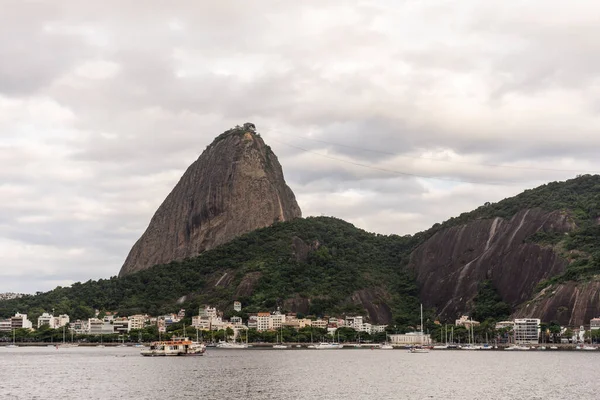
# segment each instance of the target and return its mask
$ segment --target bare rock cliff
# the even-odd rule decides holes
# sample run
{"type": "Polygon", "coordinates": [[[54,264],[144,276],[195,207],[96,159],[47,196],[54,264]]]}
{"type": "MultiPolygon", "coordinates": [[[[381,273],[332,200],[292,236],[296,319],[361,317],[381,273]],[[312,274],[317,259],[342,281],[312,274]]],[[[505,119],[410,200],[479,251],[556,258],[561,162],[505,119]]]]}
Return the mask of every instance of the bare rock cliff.
{"type": "Polygon", "coordinates": [[[567,261],[559,256],[551,247],[543,247],[534,243],[528,243],[525,239],[538,231],[553,232],[568,232],[575,228],[567,214],[558,211],[546,212],[540,209],[521,210],[510,221],[500,218],[476,220],[466,224],[445,229],[439,231],[417,248],[411,255],[409,266],[414,272],[421,290],[421,298],[426,306],[436,308],[441,316],[452,318],[470,309],[470,303],[477,293],[479,281],[490,279],[504,301],[515,307],[530,299],[536,286],[540,281],[561,273],[566,269],[567,261]]]}
{"type": "Polygon", "coordinates": [[[120,271],[119,276],[130,274],[153,266],[198,255],[202,252],[225,243],[240,235],[275,223],[301,217],[301,211],[291,190],[285,182],[281,166],[273,152],[255,132],[253,124],[245,124],[243,128],[237,127],[219,136],[186,171],[180,180],[155,213],[147,229],[133,247],[120,271]]]}

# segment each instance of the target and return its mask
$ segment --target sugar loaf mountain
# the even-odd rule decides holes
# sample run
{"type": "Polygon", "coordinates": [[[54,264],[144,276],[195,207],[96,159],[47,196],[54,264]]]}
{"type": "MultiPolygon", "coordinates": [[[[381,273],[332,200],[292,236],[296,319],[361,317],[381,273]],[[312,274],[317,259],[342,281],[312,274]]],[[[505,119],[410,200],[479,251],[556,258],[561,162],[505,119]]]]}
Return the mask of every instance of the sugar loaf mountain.
{"type": "Polygon", "coordinates": [[[117,277],[59,287],[51,291],[0,302],[0,317],[7,317],[18,311],[35,316],[50,307],[73,318],[88,318],[94,309],[117,311],[123,316],[143,312],[155,315],[183,307],[191,312],[201,305],[209,303],[231,314],[233,300],[242,301],[244,313],[273,310],[278,306],[284,311],[315,315],[362,313],[373,323],[385,323],[405,327],[417,322],[419,302],[426,307],[428,318],[449,321],[466,312],[478,319],[535,316],[546,322],[556,321],[562,325],[579,326],[600,314],[600,175],[585,175],[563,182],[552,182],[496,203],[489,203],[411,236],[383,235],[367,232],[339,219],[328,217],[303,217],[293,193],[287,185],[278,159],[256,131],[254,125],[248,123],[229,130],[218,136],[189,168],[155,213],[146,230],[132,248],[117,277]]]}

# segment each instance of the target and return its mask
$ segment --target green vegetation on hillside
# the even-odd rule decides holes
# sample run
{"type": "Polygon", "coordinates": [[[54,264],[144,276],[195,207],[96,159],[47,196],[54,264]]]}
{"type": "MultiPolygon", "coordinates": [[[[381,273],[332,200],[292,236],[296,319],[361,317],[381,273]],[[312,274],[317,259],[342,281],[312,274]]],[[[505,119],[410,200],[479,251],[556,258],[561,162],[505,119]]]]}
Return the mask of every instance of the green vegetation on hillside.
{"type": "Polygon", "coordinates": [[[501,297],[493,286],[490,280],[479,282],[478,292],[473,301],[474,305],[472,312],[472,318],[477,321],[484,321],[491,319],[497,322],[508,319],[511,312],[510,306],[507,303],[503,302],[501,297]]]}
{"type": "Polygon", "coordinates": [[[431,236],[440,230],[479,219],[487,219],[500,217],[508,220],[521,210],[527,209],[538,208],[548,211],[562,211],[568,214],[576,225],[576,229],[566,235],[553,232],[538,232],[526,240],[545,246],[553,246],[562,256],[570,261],[569,268],[563,273],[537,285],[539,290],[552,284],[568,281],[587,280],[600,273],[600,175],[584,175],[564,182],[552,182],[533,189],[526,190],[519,195],[494,203],[487,203],[473,211],[448,220],[441,224],[437,224],[427,231],[414,235],[422,240],[431,236]]]}
{"type": "Polygon", "coordinates": [[[364,309],[351,300],[352,294],[361,289],[381,294],[379,301],[390,306],[394,322],[402,328],[415,323],[418,316],[418,291],[413,277],[403,268],[415,243],[410,237],[377,235],[356,228],[350,224],[335,218],[318,217],[292,220],[252,232],[194,258],[157,266],[119,279],[115,277],[75,284],[68,288],[59,287],[49,292],[0,303],[0,317],[7,317],[17,311],[28,314],[34,319],[45,310],[54,308],[56,313],[67,313],[74,319],[92,317],[94,309],[116,311],[123,315],[146,313],[157,315],[185,307],[189,315],[197,313],[198,307],[204,304],[216,305],[230,314],[234,298],[242,301],[245,313],[274,310],[278,305],[284,312],[287,299],[311,299],[307,314],[320,315],[358,312],[366,314],[364,309]],[[298,260],[292,249],[293,237],[299,238],[311,248],[305,260],[298,260]],[[236,295],[236,289],[248,274],[257,276],[258,280],[246,296],[236,295]],[[224,276],[225,285],[215,283],[224,276]]]}

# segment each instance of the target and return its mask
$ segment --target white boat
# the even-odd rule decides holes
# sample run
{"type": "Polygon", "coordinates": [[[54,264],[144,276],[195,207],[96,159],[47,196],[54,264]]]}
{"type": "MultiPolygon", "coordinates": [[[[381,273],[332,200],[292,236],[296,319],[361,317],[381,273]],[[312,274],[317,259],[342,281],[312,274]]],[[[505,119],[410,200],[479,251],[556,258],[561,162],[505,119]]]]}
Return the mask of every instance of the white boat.
{"type": "Polygon", "coordinates": [[[429,353],[429,350],[426,348],[418,346],[414,346],[416,347],[412,347],[409,349],[409,353],[429,353]]]}
{"type": "Polygon", "coordinates": [[[312,344],[310,345],[308,345],[307,348],[310,349],[316,349],[316,345],[312,344]]]}
{"type": "Polygon", "coordinates": [[[526,346],[516,345],[511,345],[504,349],[507,351],[525,351],[530,350],[530,348],[526,346]]]}
{"type": "Polygon", "coordinates": [[[441,350],[448,349],[448,345],[437,345],[432,348],[435,350],[441,350]]]}
{"type": "Polygon", "coordinates": [[[216,345],[217,348],[224,349],[244,349],[248,348],[248,345],[244,343],[221,342],[220,342],[216,345]]]}
{"type": "Polygon", "coordinates": [[[429,353],[429,349],[422,347],[423,341],[423,308],[421,303],[420,310],[421,321],[419,333],[420,337],[420,345],[411,347],[409,350],[409,353],[429,353]]]}
{"type": "Polygon", "coordinates": [[[597,350],[597,347],[585,345],[581,348],[581,350],[588,351],[593,351],[597,350]]]}
{"type": "Polygon", "coordinates": [[[550,349],[553,350],[558,350],[558,347],[556,346],[551,346],[550,349]]]}
{"type": "Polygon", "coordinates": [[[394,348],[391,344],[387,343],[385,343],[380,346],[380,349],[385,350],[393,350],[394,348]]]}
{"type": "Polygon", "coordinates": [[[288,347],[288,346],[281,344],[276,344],[271,347],[274,349],[287,349],[288,347]]]}
{"type": "Polygon", "coordinates": [[[155,356],[200,356],[204,354],[206,347],[203,343],[194,342],[186,337],[178,337],[168,341],[152,342],[150,348],[141,350],[141,355],[154,357],[155,356]]]}
{"type": "Polygon", "coordinates": [[[321,342],[315,346],[315,349],[325,350],[330,349],[342,349],[343,347],[343,345],[336,342],[329,343],[327,342],[321,342]]]}
{"type": "Polygon", "coordinates": [[[12,344],[7,345],[6,348],[18,348],[18,345],[15,344],[15,329],[13,329],[13,339],[12,344]]]}

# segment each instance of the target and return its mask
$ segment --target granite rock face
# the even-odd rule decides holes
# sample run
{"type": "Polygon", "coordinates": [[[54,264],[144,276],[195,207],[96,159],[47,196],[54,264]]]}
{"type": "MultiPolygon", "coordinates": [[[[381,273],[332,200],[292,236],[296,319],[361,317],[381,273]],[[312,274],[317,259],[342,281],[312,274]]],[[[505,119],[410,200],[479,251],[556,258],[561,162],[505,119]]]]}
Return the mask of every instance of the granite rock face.
{"type": "Polygon", "coordinates": [[[124,276],[153,266],[198,255],[204,251],[225,243],[242,234],[283,221],[301,217],[301,211],[291,190],[286,184],[280,163],[275,155],[255,131],[254,125],[246,124],[230,130],[217,137],[188,169],[155,213],[147,229],[133,247],[120,271],[119,276],[124,276]]]}
{"type": "MultiPolygon", "coordinates": [[[[479,281],[490,279],[505,302],[515,308],[533,297],[535,286],[543,280],[563,272],[568,265],[568,261],[564,259],[551,248],[528,242],[524,240],[538,231],[566,233],[576,228],[567,214],[559,211],[548,212],[538,209],[521,210],[510,221],[500,218],[476,220],[466,224],[439,231],[418,247],[411,255],[409,266],[415,274],[421,290],[421,299],[426,307],[436,307],[440,316],[452,318],[470,310],[472,299],[476,296],[479,281]]],[[[564,287],[565,294],[560,297],[569,298],[570,288],[564,287]]],[[[548,310],[538,317],[549,316],[554,311],[548,310]]],[[[568,313],[568,318],[578,313],[571,308],[568,313]]],[[[569,307],[575,303],[570,301],[569,307]]],[[[544,307],[540,303],[539,310],[544,307]]]]}

